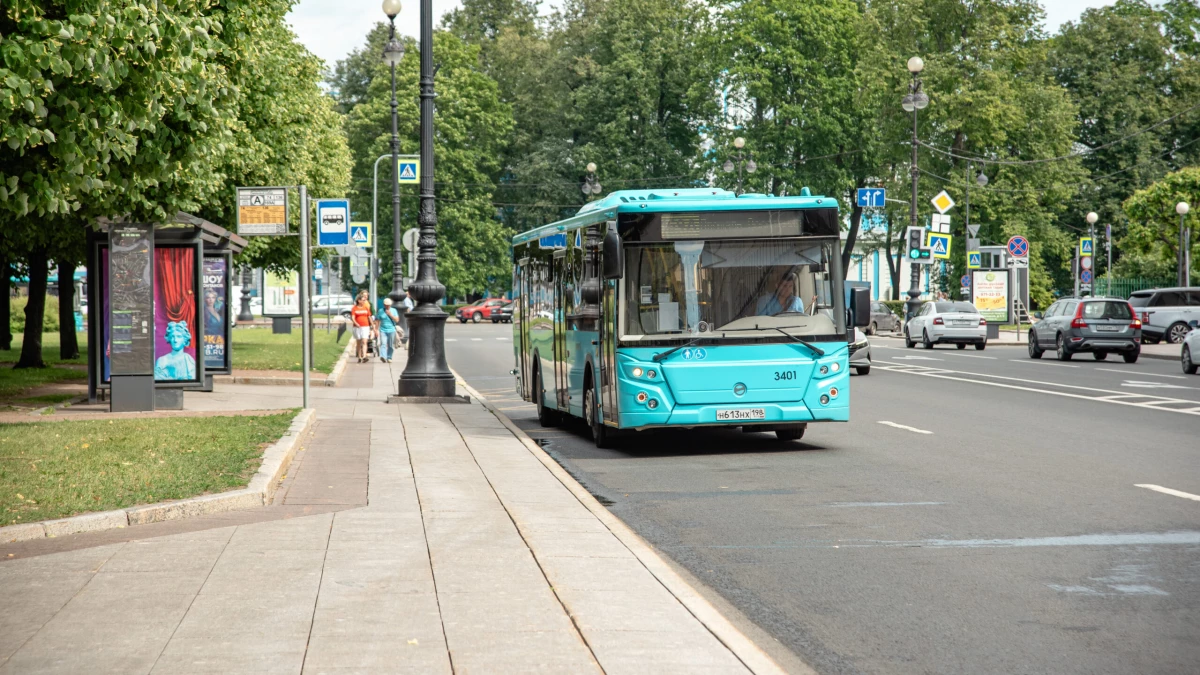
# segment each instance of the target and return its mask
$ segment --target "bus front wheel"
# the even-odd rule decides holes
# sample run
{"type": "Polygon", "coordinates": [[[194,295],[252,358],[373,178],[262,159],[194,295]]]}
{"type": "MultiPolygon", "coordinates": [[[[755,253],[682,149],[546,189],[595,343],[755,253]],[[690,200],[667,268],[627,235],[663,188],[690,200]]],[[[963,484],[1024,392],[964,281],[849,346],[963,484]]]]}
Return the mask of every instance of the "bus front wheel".
{"type": "Polygon", "coordinates": [[[782,441],[787,441],[800,440],[804,435],[808,426],[804,424],[792,427],[776,429],[777,438],[782,441]]]}
{"type": "Polygon", "coordinates": [[[593,387],[590,381],[585,384],[584,401],[584,409],[585,419],[590,429],[593,440],[597,448],[603,449],[611,447],[613,434],[601,421],[601,415],[593,387]]]}

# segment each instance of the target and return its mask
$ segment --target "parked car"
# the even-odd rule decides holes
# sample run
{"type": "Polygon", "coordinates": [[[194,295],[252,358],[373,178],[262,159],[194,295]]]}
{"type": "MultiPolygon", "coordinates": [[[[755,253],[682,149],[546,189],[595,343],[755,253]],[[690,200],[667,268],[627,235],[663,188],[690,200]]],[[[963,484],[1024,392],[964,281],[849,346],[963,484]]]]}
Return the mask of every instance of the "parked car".
{"type": "Polygon", "coordinates": [[[475,323],[478,323],[485,319],[490,319],[492,312],[502,306],[510,303],[509,300],[502,298],[486,298],[456,310],[456,316],[461,323],[465,323],[469,320],[475,323]]]}
{"type": "Polygon", "coordinates": [[[314,295],[310,306],[312,315],[333,316],[348,316],[354,306],[354,299],[349,295],[314,295]]]}
{"type": "Polygon", "coordinates": [[[514,303],[510,301],[509,303],[502,305],[491,312],[490,318],[493,323],[511,323],[513,318],[513,311],[514,303]]]}
{"type": "Polygon", "coordinates": [[[871,314],[870,323],[866,332],[869,335],[877,335],[880,331],[899,332],[903,323],[902,319],[895,314],[888,306],[881,302],[871,302],[871,314]]]}
{"type": "Polygon", "coordinates": [[[1180,344],[1190,329],[1188,323],[1194,319],[1200,319],[1200,287],[1177,287],[1139,291],[1133,293],[1128,300],[1138,314],[1142,324],[1142,334],[1147,343],[1152,344],[1165,340],[1172,344],[1180,344]]]}
{"type": "Polygon", "coordinates": [[[1192,319],[1189,324],[1191,330],[1186,335],[1181,348],[1181,363],[1184,374],[1196,374],[1200,367],[1200,320],[1192,319]]]}
{"type": "Polygon", "coordinates": [[[868,375],[872,364],[869,341],[866,335],[860,328],[855,328],[855,341],[849,345],[849,365],[855,370],[858,375],[868,375]]]}
{"type": "Polygon", "coordinates": [[[1131,304],[1121,298],[1087,297],[1061,299],[1051,305],[1044,313],[1035,313],[1036,323],[1031,327],[1028,337],[1028,351],[1030,358],[1039,359],[1045,351],[1054,350],[1059,360],[1068,361],[1078,352],[1091,352],[1097,361],[1103,360],[1111,353],[1120,353],[1127,364],[1136,362],[1140,354],[1142,323],[1137,317],[1131,304]]]}
{"type": "Polygon", "coordinates": [[[936,343],[954,343],[958,349],[964,349],[969,344],[973,344],[978,351],[986,349],[987,333],[987,322],[972,303],[964,301],[938,301],[924,303],[913,318],[906,323],[904,334],[906,347],[913,348],[919,340],[926,349],[932,349],[936,343]]]}

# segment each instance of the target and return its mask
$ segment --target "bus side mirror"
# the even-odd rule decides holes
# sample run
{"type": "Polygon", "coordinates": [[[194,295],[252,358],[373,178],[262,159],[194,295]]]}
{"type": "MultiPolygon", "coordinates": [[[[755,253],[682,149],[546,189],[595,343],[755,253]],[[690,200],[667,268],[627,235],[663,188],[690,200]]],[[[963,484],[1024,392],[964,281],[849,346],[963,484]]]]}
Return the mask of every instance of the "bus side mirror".
{"type": "Polygon", "coordinates": [[[616,280],[621,278],[624,267],[622,242],[618,233],[611,229],[605,234],[602,245],[603,265],[602,276],[604,280],[616,280]]]}
{"type": "Polygon", "coordinates": [[[851,305],[850,309],[854,327],[866,327],[870,325],[870,306],[871,302],[869,289],[863,288],[851,288],[851,305]]]}

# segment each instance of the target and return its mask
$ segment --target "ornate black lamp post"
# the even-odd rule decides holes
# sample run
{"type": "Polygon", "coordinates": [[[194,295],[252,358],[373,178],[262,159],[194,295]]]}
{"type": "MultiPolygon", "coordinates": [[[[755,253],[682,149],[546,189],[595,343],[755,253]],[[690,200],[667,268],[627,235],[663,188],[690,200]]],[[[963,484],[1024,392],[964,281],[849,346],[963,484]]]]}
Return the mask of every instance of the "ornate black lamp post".
{"type": "MultiPolygon", "coordinates": [[[[445,323],[448,317],[436,303],[444,296],[445,288],[438,280],[436,272],[436,214],[434,188],[434,146],[433,123],[434,110],[433,17],[431,0],[420,0],[420,160],[418,265],[416,278],[409,288],[418,304],[407,316],[409,327],[409,353],[405,369],[399,378],[398,393],[404,397],[450,397],[455,395],[455,379],[448,366],[444,348],[445,323]]],[[[395,250],[394,269],[398,270],[401,258],[398,207],[399,195],[397,184],[393,194],[394,208],[395,250]]],[[[398,143],[393,69],[393,149],[394,167],[398,169],[398,143]]],[[[399,0],[384,0],[384,10],[392,19],[399,11],[399,0]]],[[[394,302],[402,300],[403,294],[394,279],[392,296],[394,302]]]]}
{"type": "MultiPolygon", "coordinates": [[[[918,149],[919,143],[917,134],[918,112],[928,106],[929,98],[922,90],[922,81],[918,78],[925,65],[920,57],[914,56],[908,60],[907,67],[912,77],[908,93],[902,98],[902,109],[913,114],[913,122],[911,142],[912,150],[911,170],[912,192],[910,208],[910,226],[918,227],[918,215],[917,208],[919,173],[918,164],[918,149]]],[[[906,304],[906,319],[911,319],[915,314],[919,306],[921,265],[910,263],[910,288],[907,293],[909,298],[906,304]]]]}
{"type": "Polygon", "coordinates": [[[741,195],[743,186],[743,177],[742,172],[744,167],[746,174],[752,174],[756,172],[757,166],[751,154],[742,152],[745,145],[745,139],[739,136],[735,138],[733,143],[738,152],[734,153],[724,163],[722,168],[727,173],[733,172],[736,168],[738,176],[735,193],[741,195]]]}

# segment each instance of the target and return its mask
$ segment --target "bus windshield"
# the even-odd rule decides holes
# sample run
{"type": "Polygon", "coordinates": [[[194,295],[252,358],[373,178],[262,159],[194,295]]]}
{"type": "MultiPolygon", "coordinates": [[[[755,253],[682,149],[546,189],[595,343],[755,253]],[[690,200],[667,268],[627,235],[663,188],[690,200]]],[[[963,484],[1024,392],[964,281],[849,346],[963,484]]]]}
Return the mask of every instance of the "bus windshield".
{"type": "Polygon", "coordinates": [[[833,291],[841,286],[840,275],[834,276],[840,262],[834,240],[773,239],[769,240],[734,240],[680,241],[629,246],[625,253],[626,269],[623,279],[621,331],[623,341],[655,340],[700,336],[726,339],[772,337],[787,341],[783,333],[808,339],[845,339],[845,319],[841,294],[833,291]]]}

